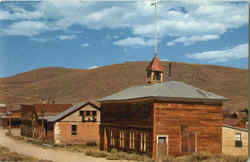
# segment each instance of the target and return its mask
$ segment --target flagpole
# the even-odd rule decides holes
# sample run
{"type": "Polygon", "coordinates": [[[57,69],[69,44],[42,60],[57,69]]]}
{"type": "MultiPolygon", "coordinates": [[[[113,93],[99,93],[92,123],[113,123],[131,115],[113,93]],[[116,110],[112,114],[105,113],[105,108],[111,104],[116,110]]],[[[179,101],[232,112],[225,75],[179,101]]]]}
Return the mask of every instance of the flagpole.
{"type": "Polygon", "coordinates": [[[154,7],[155,5],[155,34],[154,32],[155,38],[155,42],[154,55],[157,56],[158,54],[158,47],[157,34],[158,30],[157,32],[157,24],[158,20],[157,15],[157,0],[155,0],[154,7]]]}

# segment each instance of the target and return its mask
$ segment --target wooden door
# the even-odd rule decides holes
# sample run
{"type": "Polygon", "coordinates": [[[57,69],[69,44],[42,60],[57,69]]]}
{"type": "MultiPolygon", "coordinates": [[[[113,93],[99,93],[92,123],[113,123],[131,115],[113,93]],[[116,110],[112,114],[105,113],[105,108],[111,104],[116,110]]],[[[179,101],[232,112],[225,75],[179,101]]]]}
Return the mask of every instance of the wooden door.
{"type": "Polygon", "coordinates": [[[185,132],[183,133],[182,134],[182,153],[189,153],[196,152],[196,134],[192,132],[185,132]]]}
{"type": "Polygon", "coordinates": [[[159,161],[163,159],[164,157],[168,155],[168,136],[164,135],[166,136],[157,136],[156,152],[156,157],[157,161],[159,161]]]}

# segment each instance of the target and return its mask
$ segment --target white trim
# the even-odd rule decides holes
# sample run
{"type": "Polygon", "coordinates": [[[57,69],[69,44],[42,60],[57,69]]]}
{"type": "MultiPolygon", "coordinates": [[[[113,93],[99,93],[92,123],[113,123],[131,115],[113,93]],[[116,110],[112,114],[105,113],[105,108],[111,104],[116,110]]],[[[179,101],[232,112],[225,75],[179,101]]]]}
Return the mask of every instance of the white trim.
{"type": "MultiPolygon", "coordinates": [[[[158,138],[161,137],[165,137],[166,138],[167,150],[167,154],[168,156],[169,147],[168,143],[169,145],[168,135],[157,135],[157,144],[158,144],[158,138]]],[[[156,148],[156,152],[157,150],[156,155],[157,155],[158,150],[157,149],[159,148],[156,148]]],[[[156,145],[156,146],[157,146],[157,145],[156,145]]]]}
{"type": "Polygon", "coordinates": [[[167,142],[168,144],[168,135],[157,135],[157,145],[158,143],[158,138],[161,137],[166,137],[167,139],[166,143],[167,142]]]}

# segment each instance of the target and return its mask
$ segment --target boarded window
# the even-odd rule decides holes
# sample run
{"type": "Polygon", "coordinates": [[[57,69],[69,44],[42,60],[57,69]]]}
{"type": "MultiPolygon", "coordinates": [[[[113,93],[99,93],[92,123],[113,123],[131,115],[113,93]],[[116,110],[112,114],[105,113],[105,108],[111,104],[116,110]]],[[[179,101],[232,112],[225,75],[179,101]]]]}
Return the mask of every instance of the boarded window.
{"type": "Polygon", "coordinates": [[[241,133],[236,133],[235,136],[235,147],[242,147],[242,140],[241,133]]]}
{"type": "Polygon", "coordinates": [[[134,131],[130,131],[129,138],[129,147],[130,149],[134,149],[135,147],[135,132],[134,131]]]}
{"type": "Polygon", "coordinates": [[[120,130],[120,148],[124,148],[125,139],[124,138],[124,130],[120,130]]]}
{"type": "Polygon", "coordinates": [[[140,151],[142,152],[146,152],[147,142],[147,136],[146,132],[141,132],[140,135],[140,151]]]}
{"type": "Polygon", "coordinates": [[[72,130],[71,128],[72,135],[77,135],[77,125],[72,125],[72,130]]]}
{"type": "Polygon", "coordinates": [[[115,133],[114,129],[111,129],[110,131],[110,135],[111,139],[110,144],[111,146],[115,146],[115,134],[113,133],[115,133]]]}

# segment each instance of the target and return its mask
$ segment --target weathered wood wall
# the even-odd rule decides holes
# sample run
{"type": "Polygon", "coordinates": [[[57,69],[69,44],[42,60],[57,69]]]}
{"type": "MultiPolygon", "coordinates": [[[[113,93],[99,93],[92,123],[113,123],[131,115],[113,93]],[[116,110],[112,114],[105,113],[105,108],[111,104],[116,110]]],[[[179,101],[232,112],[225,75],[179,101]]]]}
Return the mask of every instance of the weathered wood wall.
{"type": "Polygon", "coordinates": [[[145,102],[131,103],[127,103],[103,103],[102,106],[101,122],[100,137],[100,149],[109,151],[113,148],[129,152],[131,151],[141,153],[139,152],[143,152],[148,153],[151,157],[152,153],[152,139],[153,117],[153,113],[152,108],[153,104],[150,102],[145,102]],[[129,136],[132,131],[134,134],[134,147],[131,149],[129,136]],[[141,146],[144,142],[140,141],[142,140],[143,133],[145,134],[146,142],[145,146],[141,146]],[[124,140],[124,147],[122,143],[121,145],[121,140],[124,140]],[[119,132],[123,132],[124,138],[119,132]],[[142,150],[142,147],[145,147],[145,150],[142,150]],[[113,144],[111,140],[114,140],[114,144],[113,144]]]}
{"type": "MultiPolygon", "coordinates": [[[[195,148],[187,150],[192,146],[187,146],[186,152],[190,152],[194,150],[199,152],[200,151],[205,151],[217,153],[222,153],[222,104],[214,104],[192,103],[174,103],[168,102],[169,103],[159,102],[154,104],[154,108],[153,109],[154,113],[153,132],[153,144],[154,142],[153,151],[153,158],[157,157],[156,156],[156,149],[157,135],[168,135],[168,154],[173,155],[183,154],[183,140],[185,135],[194,135],[194,141],[193,145],[197,145],[195,148]],[[185,133],[182,132],[183,125],[185,128],[185,133]]],[[[186,138],[190,140],[192,138],[186,138]]],[[[187,143],[191,143],[188,140],[187,143]]]]}

